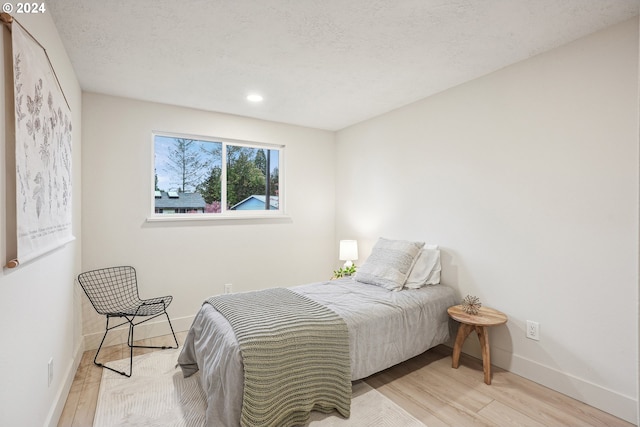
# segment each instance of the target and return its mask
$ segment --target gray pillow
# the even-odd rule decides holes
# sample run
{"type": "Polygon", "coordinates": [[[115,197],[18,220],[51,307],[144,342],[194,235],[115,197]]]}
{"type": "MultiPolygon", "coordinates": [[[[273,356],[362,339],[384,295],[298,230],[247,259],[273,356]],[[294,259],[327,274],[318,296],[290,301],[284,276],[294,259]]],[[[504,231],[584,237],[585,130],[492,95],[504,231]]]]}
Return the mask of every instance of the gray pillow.
{"type": "Polygon", "coordinates": [[[413,265],[425,242],[414,242],[399,240],[394,240],[379,238],[374,246],[371,254],[363,265],[358,268],[355,279],[360,282],[380,286],[390,290],[401,290],[413,265]]]}

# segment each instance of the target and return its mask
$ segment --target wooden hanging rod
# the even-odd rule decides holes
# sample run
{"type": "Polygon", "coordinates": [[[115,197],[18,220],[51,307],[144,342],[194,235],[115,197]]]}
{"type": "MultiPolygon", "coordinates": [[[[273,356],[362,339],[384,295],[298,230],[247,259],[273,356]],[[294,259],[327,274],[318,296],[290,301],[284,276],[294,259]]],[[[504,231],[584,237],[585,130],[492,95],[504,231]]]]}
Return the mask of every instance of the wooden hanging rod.
{"type": "Polygon", "coordinates": [[[2,23],[9,26],[11,25],[13,21],[13,17],[10,14],[3,12],[1,13],[0,14],[0,21],[2,21],[2,23]]]}
{"type": "Polygon", "coordinates": [[[18,267],[19,263],[18,259],[13,259],[9,261],[8,261],[6,265],[5,266],[6,268],[10,268],[9,269],[18,267]]]}

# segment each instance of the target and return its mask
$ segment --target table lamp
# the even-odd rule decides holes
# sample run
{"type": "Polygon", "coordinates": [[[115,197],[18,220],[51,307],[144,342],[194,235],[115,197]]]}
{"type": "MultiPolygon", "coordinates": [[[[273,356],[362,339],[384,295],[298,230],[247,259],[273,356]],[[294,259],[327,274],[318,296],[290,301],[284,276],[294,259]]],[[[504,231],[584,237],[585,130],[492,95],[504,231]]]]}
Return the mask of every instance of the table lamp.
{"type": "Polygon", "coordinates": [[[358,259],[358,255],[357,240],[340,240],[339,260],[345,261],[344,268],[352,267],[353,261],[358,259]]]}

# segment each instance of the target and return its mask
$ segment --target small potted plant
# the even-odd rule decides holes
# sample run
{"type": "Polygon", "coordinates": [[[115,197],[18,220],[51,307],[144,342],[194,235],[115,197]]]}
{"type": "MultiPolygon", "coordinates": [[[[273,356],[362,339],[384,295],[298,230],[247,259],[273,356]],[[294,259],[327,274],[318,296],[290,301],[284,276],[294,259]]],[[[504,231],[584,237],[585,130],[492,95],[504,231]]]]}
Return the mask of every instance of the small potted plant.
{"type": "Polygon", "coordinates": [[[343,267],[339,269],[334,271],[334,275],[332,279],[336,279],[340,278],[347,277],[354,275],[356,272],[356,266],[357,265],[353,264],[352,265],[345,267],[343,267]]]}

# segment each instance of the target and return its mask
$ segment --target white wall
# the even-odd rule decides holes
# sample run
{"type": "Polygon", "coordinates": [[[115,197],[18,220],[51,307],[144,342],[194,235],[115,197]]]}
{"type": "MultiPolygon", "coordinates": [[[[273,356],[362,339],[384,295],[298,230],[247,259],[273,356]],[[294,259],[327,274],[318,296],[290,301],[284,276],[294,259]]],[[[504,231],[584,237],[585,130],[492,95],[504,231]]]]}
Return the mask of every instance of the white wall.
{"type": "MultiPolygon", "coordinates": [[[[357,238],[361,242],[361,264],[378,236],[419,240],[440,244],[443,251],[443,282],[457,289],[461,299],[468,293],[479,297],[484,304],[504,311],[509,317],[508,325],[491,329],[492,362],[507,369],[637,423],[638,332],[638,23],[636,19],[379,117],[337,132],[336,238],[357,238]],[[533,320],[540,323],[540,342],[525,339],[525,320],[533,320]]],[[[475,339],[464,350],[479,357],[475,339]]]]}
{"type": "MultiPolygon", "coordinates": [[[[335,240],[334,203],[335,174],[334,165],[334,133],[228,115],[94,94],[84,93],[83,101],[83,269],[89,269],[126,264],[136,267],[143,297],[171,294],[175,297],[169,312],[178,331],[188,329],[196,312],[206,297],[223,292],[223,284],[232,282],[235,292],[277,286],[286,286],[329,279],[336,265],[338,244],[335,240]],[[285,145],[286,205],[290,220],[265,222],[245,221],[230,222],[148,223],[153,182],[152,159],[152,130],[227,138],[285,145]]],[[[88,347],[96,347],[104,329],[103,320],[96,316],[88,303],[84,304],[84,331],[88,347]]],[[[140,336],[163,334],[163,328],[147,331],[140,328],[140,336]]]]}
{"type": "MultiPolygon", "coordinates": [[[[61,248],[14,269],[4,269],[0,271],[0,373],[2,379],[0,389],[0,426],[56,426],[83,349],[80,319],[80,289],[74,285],[74,277],[80,271],[81,229],[81,180],[81,91],[68,58],[49,15],[18,15],[19,22],[45,47],[59,78],[72,112],[73,134],[73,230],[76,240],[61,248]],[[54,375],[52,384],[48,386],[48,361],[52,356],[54,361],[54,375]]],[[[0,115],[2,122],[0,126],[0,226],[0,265],[4,265],[8,257],[15,256],[15,243],[8,240],[7,234],[15,236],[15,230],[11,230],[11,217],[15,218],[15,192],[13,188],[15,170],[5,168],[14,143],[12,135],[13,109],[12,67],[10,50],[11,42],[10,33],[2,26],[2,41],[4,56],[0,54],[0,72],[3,78],[0,88],[0,115]]]]}

